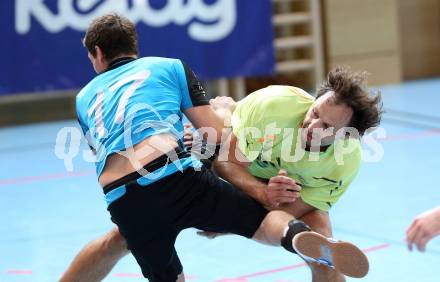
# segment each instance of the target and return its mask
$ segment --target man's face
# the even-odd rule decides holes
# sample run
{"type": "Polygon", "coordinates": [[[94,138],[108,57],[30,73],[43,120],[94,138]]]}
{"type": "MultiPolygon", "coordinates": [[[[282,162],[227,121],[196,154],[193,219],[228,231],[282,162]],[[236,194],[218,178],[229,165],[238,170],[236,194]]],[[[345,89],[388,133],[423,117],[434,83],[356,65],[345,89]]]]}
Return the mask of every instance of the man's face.
{"type": "Polygon", "coordinates": [[[303,130],[301,137],[302,142],[308,146],[327,146],[332,144],[335,140],[336,134],[338,130],[348,125],[351,119],[353,112],[349,106],[342,104],[338,105],[333,102],[333,92],[329,91],[317,99],[315,101],[308,111],[302,125],[303,130]]]}

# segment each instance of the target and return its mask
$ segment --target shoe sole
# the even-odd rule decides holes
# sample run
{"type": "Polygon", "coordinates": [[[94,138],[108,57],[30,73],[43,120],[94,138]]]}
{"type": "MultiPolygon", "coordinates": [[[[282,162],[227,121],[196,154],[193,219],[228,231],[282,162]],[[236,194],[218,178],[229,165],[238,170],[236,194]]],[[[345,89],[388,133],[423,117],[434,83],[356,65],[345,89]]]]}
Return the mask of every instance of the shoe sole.
{"type": "Polygon", "coordinates": [[[330,259],[335,269],[343,274],[351,277],[360,278],[366,276],[369,270],[369,263],[365,254],[357,247],[349,242],[337,241],[333,241],[315,232],[303,232],[296,235],[292,241],[294,249],[299,253],[316,260],[320,258],[325,258],[330,259]]]}

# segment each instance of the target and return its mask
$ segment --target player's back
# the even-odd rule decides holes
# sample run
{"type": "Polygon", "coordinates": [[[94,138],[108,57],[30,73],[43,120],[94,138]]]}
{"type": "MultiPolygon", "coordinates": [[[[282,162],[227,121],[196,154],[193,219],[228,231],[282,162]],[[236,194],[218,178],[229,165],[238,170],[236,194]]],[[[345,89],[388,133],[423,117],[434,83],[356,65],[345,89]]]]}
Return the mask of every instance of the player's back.
{"type": "Polygon", "coordinates": [[[185,74],[180,60],[152,57],[148,57],[129,61],[124,64],[111,68],[100,74],[87,85],[77,96],[77,109],[79,121],[90,145],[97,151],[97,172],[99,177],[103,171],[108,157],[113,154],[124,150],[142,142],[152,136],[166,135],[171,136],[176,140],[180,138],[183,128],[181,120],[182,87],[187,87],[185,83],[185,74]]]}

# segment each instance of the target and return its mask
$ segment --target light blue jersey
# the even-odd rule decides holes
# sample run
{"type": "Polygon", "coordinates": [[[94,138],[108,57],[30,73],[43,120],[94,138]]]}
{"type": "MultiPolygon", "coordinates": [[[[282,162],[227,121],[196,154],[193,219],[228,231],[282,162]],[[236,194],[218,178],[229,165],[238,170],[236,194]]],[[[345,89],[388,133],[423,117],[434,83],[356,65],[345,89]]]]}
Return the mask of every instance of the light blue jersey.
{"type": "MultiPolygon", "coordinates": [[[[107,157],[112,154],[122,151],[139,143],[152,135],[163,133],[171,134],[181,141],[183,134],[182,111],[195,106],[208,104],[205,91],[192,72],[181,60],[155,57],[145,57],[137,59],[126,59],[116,64],[112,64],[108,70],[98,75],[83,88],[77,96],[76,102],[78,119],[89,145],[96,151],[96,170],[99,177],[103,171],[107,157]]],[[[181,160],[184,167],[193,166],[196,161],[181,160]]]]}

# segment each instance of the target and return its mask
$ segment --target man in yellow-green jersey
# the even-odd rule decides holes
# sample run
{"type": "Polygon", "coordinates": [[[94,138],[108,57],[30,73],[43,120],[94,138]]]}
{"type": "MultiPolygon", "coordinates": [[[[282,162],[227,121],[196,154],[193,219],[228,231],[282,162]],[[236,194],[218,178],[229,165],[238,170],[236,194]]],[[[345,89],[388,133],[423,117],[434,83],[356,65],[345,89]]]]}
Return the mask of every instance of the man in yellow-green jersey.
{"type": "Polygon", "coordinates": [[[326,146],[324,150],[317,152],[311,152],[301,144],[301,136],[304,119],[309,109],[313,109],[315,98],[298,88],[287,86],[270,86],[251,94],[239,102],[232,116],[232,123],[233,133],[237,136],[239,148],[251,162],[247,169],[249,173],[262,179],[268,179],[277,175],[280,169],[284,169],[289,177],[293,178],[302,188],[300,192],[302,201],[315,208],[327,212],[346,190],[358,171],[361,159],[360,141],[356,138],[339,139],[333,144],[326,146]],[[348,147],[352,151],[342,156],[343,160],[338,162],[337,150],[348,147]]]}
{"type": "MultiPolygon", "coordinates": [[[[218,97],[210,104],[220,109],[229,108],[233,113],[230,119],[233,133],[232,138],[236,138],[239,150],[228,154],[228,158],[219,156],[214,166],[219,175],[270,209],[282,209],[310,225],[313,230],[327,236],[332,235],[328,211],[341,197],[355,177],[360,167],[361,155],[360,138],[366,130],[379,124],[381,113],[380,95],[371,96],[364,83],[365,74],[353,72],[345,68],[337,68],[328,74],[327,80],[319,87],[315,98],[299,88],[288,86],[270,86],[252,93],[242,100],[236,103],[229,98],[218,97]],[[294,180],[290,182],[274,181],[279,174],[294,180]]],[[[342,275],[320,266],[312,265],[313,281],[344,281],[342,275]]]]}

